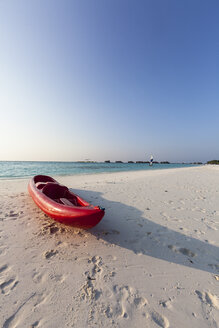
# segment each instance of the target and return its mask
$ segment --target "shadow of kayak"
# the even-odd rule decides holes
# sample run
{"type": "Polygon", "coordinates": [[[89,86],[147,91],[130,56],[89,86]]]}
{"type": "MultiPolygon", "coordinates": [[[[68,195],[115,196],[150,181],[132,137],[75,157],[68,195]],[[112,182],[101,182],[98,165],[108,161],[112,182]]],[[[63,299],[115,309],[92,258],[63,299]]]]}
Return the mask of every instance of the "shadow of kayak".
{"type": "Polygon", "coordinates": [[[87,190],[82,190],[70,189],[74,192],[94,205],[100,205],[106,209],[105,215],[101,222],[88,232],[109,243],[133,251],[133,253],[145,255],[165,261],[216,274],[219,272],[219,247],[186,235],[180,232],[175,231],[154,222],[143,216],[143,212],[136,208],[119,202],[107,200],[101,197],[101,193],[87,190]]]}

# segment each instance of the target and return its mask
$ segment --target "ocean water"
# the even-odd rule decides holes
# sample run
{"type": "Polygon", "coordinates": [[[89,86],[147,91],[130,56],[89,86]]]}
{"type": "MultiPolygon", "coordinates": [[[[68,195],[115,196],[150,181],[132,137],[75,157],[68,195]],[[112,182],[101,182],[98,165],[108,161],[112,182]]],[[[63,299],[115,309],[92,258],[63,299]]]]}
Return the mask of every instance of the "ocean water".
{"type": "Polygon", "coordinates": [[[93,163],[71,162],[47,162],[7,161],[0,161],[0,179],[25,178],[40,174],[54,176],[71,175],[86,174],[90,174],[110,172],[132,171],[139,170],[149,170],[178,168],[185,167],[194,166],[196,165],[184,164],[155,164],[151,167],[146,163],[93,163]]]}

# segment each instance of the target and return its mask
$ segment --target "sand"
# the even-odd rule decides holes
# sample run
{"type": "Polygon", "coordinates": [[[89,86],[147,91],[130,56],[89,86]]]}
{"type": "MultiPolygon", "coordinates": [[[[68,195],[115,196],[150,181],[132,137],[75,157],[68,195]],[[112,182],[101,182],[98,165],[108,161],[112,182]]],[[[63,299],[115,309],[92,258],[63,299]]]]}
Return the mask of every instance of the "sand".
{"type": "Polygon", "coordinates": [[[0,219],[0,326],[4,328],[19,327],[78,327],[161,327],[165,328],[198,327],[218,327],[219,319],[219,236],[218,232],[219,210],[219,168],[215,166],[201,166],[199,167],[150,171],[127,172],[65,177],[56,178],[62,183],[71,188],[89,202],[106,208],[106,214],[102,221],[92,230],[84,231],[61,225],[48,218],[37,207],[27,192],[27,179],[0,181],[1,198],[0,219]]]}

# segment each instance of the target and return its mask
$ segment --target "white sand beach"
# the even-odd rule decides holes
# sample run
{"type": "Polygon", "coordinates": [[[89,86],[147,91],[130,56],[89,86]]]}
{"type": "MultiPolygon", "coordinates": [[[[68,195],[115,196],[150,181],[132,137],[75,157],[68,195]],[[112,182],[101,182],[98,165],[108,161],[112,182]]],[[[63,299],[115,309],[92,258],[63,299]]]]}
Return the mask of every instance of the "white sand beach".
{"type": "Polygon", "coordinates": [[[149,171],[127,172],[76,176],[54,177],[60,182],[72,189],[77,194],[93,204],[105,207],[106,213],[102,221],[94,228],[88,231],[79,230],[59,224],[47,217],[43,213],[35,204],[27,192],[27,179],[0,181],[1,198],[0,219],[0,326],[4,328],[48,327],[52,328],[77,327],[153,327],[192,328],[219,327],[219,235],[218,231],[219,215],[219,166],[201,166],[199,167],[149,171]]]}

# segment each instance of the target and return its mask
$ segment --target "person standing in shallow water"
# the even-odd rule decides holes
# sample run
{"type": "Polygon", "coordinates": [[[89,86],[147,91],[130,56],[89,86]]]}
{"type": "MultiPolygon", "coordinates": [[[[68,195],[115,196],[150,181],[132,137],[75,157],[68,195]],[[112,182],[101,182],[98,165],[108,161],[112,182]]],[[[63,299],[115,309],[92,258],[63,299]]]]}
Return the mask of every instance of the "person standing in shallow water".
{"type": "Polygon", "coordinates": [[[148,165],[152,166],[153,164],[153,155],[151,155],[150,160],[150,164],[148,165]]]}

